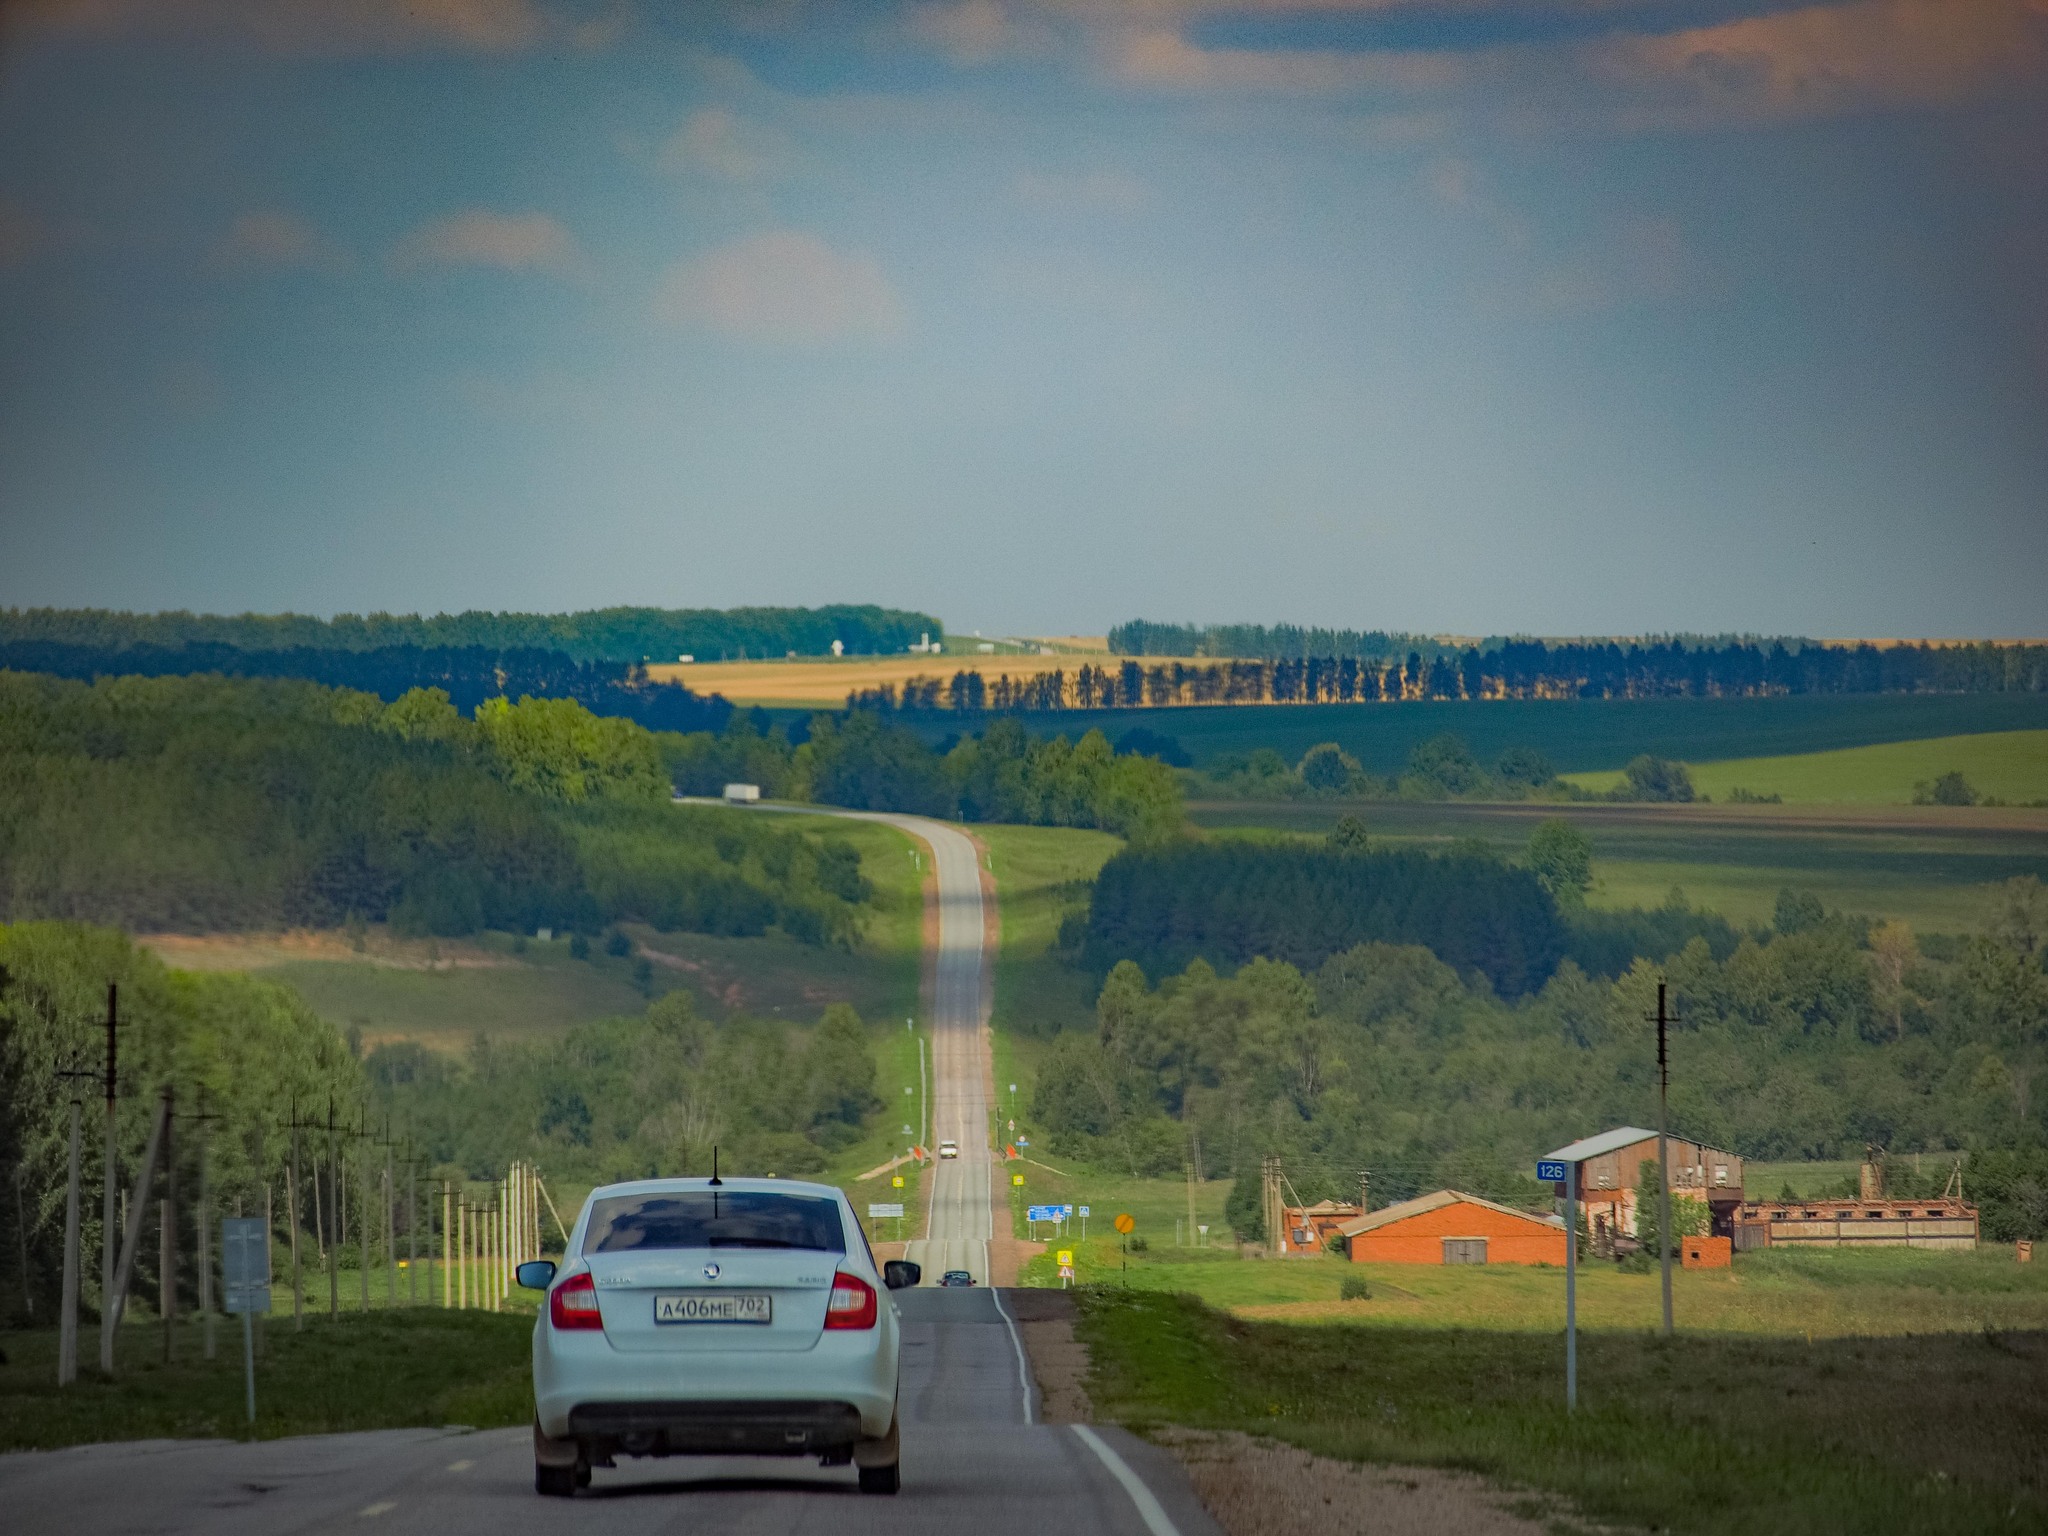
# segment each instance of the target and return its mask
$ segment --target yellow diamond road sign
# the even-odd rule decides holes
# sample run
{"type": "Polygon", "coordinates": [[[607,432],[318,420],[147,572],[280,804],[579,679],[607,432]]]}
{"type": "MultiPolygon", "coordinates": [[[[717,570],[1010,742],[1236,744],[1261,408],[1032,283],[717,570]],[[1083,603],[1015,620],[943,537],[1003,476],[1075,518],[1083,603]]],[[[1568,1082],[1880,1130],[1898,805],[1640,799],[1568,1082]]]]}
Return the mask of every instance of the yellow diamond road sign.
{"type": "Polygon", "coordinates": [[[1071,1250],[1058,1250],[1056,1254],[1056,1263],[1063,1268],[1073,1265],[1073,1255],[1071,1250]]]}
{"type": "Polygon", "coordinates": [[[904,1188],[904,1178],[900,1175],[895,1175],[892,1179],[892,1187],[899,1188],[904,1188]]]}
{"type": "Polygon", "coordinates": [[[1021,1187],[1024,1183],[1024,1177],[1021,1173],[1012,1175],[1012,1180],[1013,1186],[1021,1187]]]}

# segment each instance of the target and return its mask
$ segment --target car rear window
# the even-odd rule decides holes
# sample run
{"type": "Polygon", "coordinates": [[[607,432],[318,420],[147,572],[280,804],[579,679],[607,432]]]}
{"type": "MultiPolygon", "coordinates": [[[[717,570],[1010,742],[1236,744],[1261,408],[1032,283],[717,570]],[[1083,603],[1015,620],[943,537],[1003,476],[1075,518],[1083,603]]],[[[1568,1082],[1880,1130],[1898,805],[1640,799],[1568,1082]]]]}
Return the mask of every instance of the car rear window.
{"type": "Polygon", "coordinates": [[[784,1248],[844,1253],[845,1240],[838,1202],[829,1198],[758,1191],[724,1192],[705,1190],[609,1197],[594,1202],[583,1246],[583,1253],[719,1248],[784,1248]]]}

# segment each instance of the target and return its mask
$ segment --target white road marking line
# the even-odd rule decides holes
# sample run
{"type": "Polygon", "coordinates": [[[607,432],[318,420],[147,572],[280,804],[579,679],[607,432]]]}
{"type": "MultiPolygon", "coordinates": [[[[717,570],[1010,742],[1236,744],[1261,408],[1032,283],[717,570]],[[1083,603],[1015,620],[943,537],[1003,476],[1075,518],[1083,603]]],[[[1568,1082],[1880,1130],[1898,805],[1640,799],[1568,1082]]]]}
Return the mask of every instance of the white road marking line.
{"type": "Polygon", "coordinates": [[[1090,1448],[1125,1489],[1152,1536],[1180,1536],[1177,1528],[1150,1489],[1111,1446],[1086,1425],[1076,1424],[1070,1426],[1078,1438],[1090,1448]]]}
{"type": "Polygon", "coordinates": [[[449,1464],[446,1470],[451,1473],[459,1473],[470,1469],[474,1464],[473,1460],[463,1459],[449,1464]]]}
{"type": "Polygon", "coordinates": [[[1028,1426],[1034,1423],[1031,1381],[1020,1335],[1014,1321],[1001,1300],[999,1288],[990,1287],[990,1294],[1010,1333],[1018,1364],[1024,1424],[1028,1426]]]}
{"type": "Polygon", "coordinates": [[[359,1518],[369,1518],[379,1516],[388,1512],[396,1507],[396,1501],[380,1501],[363,1508],[359,1513],[359,1518]]]}

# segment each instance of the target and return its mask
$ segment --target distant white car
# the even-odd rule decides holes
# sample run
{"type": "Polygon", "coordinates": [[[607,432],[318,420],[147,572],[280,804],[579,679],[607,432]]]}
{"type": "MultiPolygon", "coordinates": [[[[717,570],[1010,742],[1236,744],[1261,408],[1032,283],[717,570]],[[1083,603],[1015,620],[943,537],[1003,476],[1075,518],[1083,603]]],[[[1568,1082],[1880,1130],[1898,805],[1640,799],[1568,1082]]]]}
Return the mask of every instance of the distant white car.
{"type": "Polygon", "coordinates": [[[590,1194],[570,1235],[563,1265],[540,1259],[518,1266],[519,1284],[548,1292],[533,1335],[535,1487],[543,1495],[569,1496],[617,1456],[720,1455],[816,1456],[824,1465],[856,1464],[862,1492],[895,1493],[899,1486],[899,1436],[896,1414],[900,1335],[895,1305],[880,1292],[918,1284],[919,1266],[900,1260],[878,1267],[845,1195],[832,1187],[786,1180],[653,1179],[601,1187],[590,1194]]]}
{"type": "Polygon", "coordinates": [[[959,1154],[957,1143],[952,1140],[942,1140],[938,1147],[938,1156],[942,1159],[956,1159],[959,1154]]]}

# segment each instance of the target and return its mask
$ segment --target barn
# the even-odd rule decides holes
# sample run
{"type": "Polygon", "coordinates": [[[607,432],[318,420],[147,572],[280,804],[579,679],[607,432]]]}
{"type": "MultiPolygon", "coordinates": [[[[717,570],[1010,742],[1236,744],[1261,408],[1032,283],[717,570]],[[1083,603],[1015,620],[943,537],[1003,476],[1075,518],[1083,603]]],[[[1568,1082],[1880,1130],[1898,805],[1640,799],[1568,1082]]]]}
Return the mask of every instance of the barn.
{"type": "Polygon", "coordinates": [[[1340,1226],[1353,1262],[1432,1264],[1565,1264],[1566,1258],[1565,1231],[1560,1218],[1519,1210],[1458,1191],[1442,1190],[1363,1215],[1340,1226]]]}

